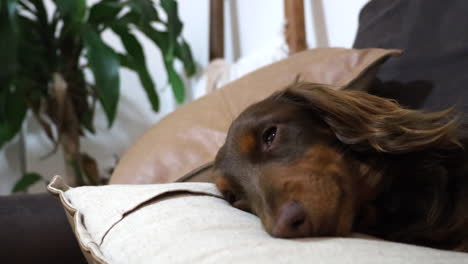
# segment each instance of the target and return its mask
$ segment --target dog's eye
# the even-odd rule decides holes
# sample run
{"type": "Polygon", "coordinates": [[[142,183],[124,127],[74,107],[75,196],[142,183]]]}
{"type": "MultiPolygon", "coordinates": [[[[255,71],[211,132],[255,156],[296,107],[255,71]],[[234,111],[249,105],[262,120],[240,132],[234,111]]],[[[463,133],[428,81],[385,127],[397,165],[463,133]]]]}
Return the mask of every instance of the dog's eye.
{"type": "Polygon", "coordinates": [[[275,126],[271,127],[269,127],[269,128],[265,130],[262,136],[263,143],[267,146],[270,146],[273,142],[276,136],[277,132],[277,127],[275,126]]]}

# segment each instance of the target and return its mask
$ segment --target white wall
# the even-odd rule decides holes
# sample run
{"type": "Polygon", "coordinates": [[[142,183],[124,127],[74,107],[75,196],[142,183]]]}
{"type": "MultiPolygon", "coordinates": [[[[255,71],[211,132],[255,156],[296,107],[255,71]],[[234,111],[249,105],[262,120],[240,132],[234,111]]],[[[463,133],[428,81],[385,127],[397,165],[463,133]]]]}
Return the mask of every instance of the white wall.
{"type": "MultiPolygon", "coordinates": [[[[82,149],[98,159],[102,173],[115,164],[116,158],[150,126],[176,107],[166,76],[159,51],[155,49],[147,39],[141,36],[145,50],[149,70],[156,82],[158,91],[161,97],[161,113],[153,113],[138,80],[136,75],[125,70],[121,71],[121,99],[116,121],[112,129],[107,130],[107,122],[101,112],[96,117],[97,134],[82,140],[82,149]]],[[[233,61],[240,57],[260,51],[272,44],[271,40],[281,35],[283,22],[283,0],[227,0],[225,4],[226,47],[225,45],[226,60],[233,61]],[[231,21],[238,21],[237,27],[232,27],[231,21]],[[231,11],[237,11],[236,15],[231,11]]],[[[306,26],[308,47],[328,46],[351,47],[357,27],[358,11],[368,0],[345,1],[341,0],[305,0],[306,26]]],[[[201,69],[208,64],[208,20],[209,0],[179,0],[179,10],[181,18],[185,25],[183,34],[191,46],[194,57],[201,69]]],[[[56,174],[64,174],[64,166],[60,151],[44,160],[43,156],[51,150],[51,145],[34,121],[29,121],[24,129],[26,133],[28,171],[36,171],[49,178],[56,174]]],[[[14,183],[19,177],[18,166],[18,144],[16,139],[6,145],[0,155],[0,194],[8,194],[14,183]]],[[[119,40],[111,34],[106,34],[106,41],[115,48],[122,49],[119,40]]],[[[36,192],[44,190],[44,184],[39,184],[31,191],[36,192]]],[[[94,4],[95,0],[87,2],[94,4]]]]}

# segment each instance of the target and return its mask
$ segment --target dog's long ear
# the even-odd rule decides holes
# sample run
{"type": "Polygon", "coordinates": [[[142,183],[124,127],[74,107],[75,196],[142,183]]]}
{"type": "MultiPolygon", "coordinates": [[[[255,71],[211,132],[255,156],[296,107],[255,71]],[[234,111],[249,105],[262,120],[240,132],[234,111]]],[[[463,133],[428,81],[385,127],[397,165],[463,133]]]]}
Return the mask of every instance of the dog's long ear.
{"type": "Polygon", "coordinates": [[[459,124],[452,108],[439,112],[425,113],[420,111],[404,109],[394,101],[371,95],[364,92],[354,91],[336,91],[320,85],[305,83],[297,83],[287,89],[276,98],[282,100],[288,100],[296,104],[300,104],[319,116],[333,131],[339,140],[357,150],[376,150],[380,152],[400,153],[417,151],[436,146],[440,148],[448,149],[462,147],[459,141],[458,128],[459,124]]]}

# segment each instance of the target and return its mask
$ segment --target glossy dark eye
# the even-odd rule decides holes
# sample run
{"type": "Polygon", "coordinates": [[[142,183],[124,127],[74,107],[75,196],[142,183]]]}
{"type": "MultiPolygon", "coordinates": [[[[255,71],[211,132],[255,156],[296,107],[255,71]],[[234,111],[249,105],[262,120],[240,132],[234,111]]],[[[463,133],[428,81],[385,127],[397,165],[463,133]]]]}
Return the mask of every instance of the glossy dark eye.
{"type": "Polygon", "coordinates": [[[275,139],[275,138],[277,134],[277,127],[275,126],[271,127],[270,127],[263,132],[262,137],[263,143],[268,147],[272,144],[275,139]]]}

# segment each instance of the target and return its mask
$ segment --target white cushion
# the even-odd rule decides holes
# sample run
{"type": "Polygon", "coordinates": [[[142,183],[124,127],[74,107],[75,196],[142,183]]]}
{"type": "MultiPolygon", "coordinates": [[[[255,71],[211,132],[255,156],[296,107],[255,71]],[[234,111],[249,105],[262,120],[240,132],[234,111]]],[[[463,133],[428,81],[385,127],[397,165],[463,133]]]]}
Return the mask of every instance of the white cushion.
{"type": "Polygon", "coordinates": [[[273,238],[264,231],[257,217],[234,208],[223,200],[213,184],[207,183],[179,183],[148,185],[113,185],[97,187],[85,187],[71,188],[65,185],[60,177],[56,176],[49,186],[49,190],[60,198],[65,208],[80,244],[90,263],[265,263],[367,263],[371,264],[378,263],[468,263],[468,254],[441,250],[364,238],[337,238],[279,239],[273,238]]]}

